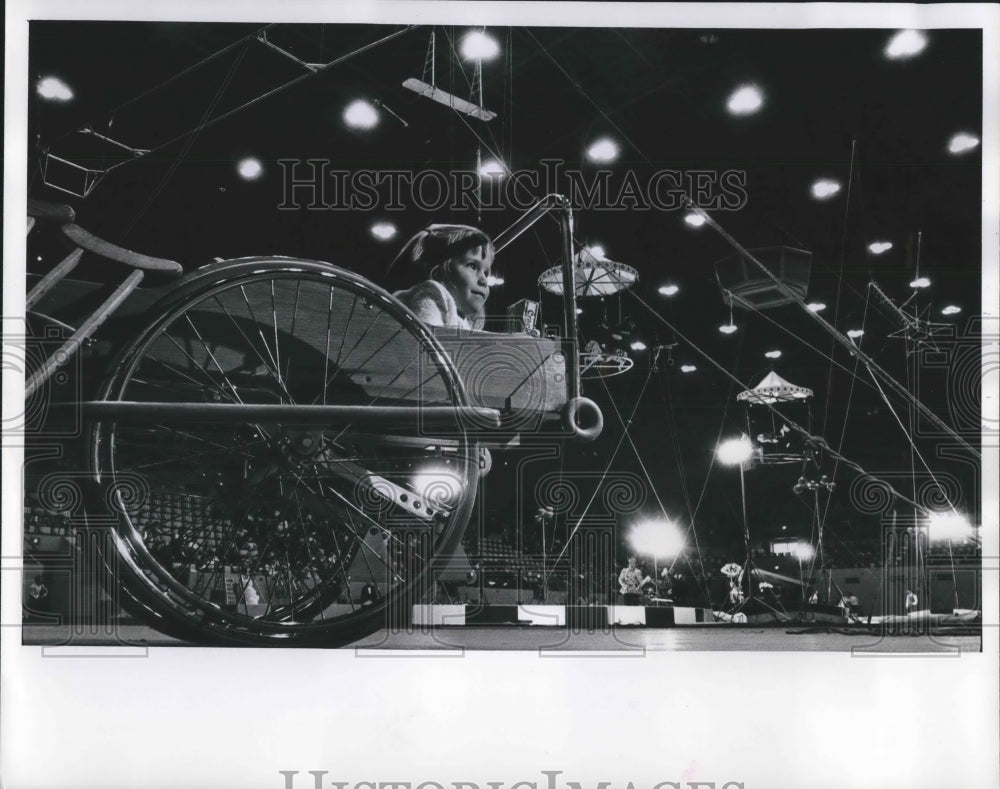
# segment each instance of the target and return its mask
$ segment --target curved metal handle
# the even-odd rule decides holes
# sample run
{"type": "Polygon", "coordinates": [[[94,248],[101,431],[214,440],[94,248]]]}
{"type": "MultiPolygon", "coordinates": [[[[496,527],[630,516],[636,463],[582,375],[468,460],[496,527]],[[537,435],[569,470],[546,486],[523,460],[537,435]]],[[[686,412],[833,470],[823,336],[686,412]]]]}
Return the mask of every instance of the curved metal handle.
{"type": "Polygon", "coordinates": [[[587,397],[576,397],[569,400],[564,407],[562,415],[564,424],[574,437],[588,441],[594,440],[601,434],[604,424],[603,415],[598,405],[587,397]]]}

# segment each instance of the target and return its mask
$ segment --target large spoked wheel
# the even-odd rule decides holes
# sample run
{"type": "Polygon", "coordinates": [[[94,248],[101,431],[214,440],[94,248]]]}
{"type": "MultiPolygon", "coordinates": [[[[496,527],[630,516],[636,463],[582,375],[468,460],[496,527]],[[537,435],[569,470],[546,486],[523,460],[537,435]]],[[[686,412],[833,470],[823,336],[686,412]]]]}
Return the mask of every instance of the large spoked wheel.
{"type": "Polygon", "coordinates": [[[92,430],[91,460],[95,478],[118,518],[113,540],[123,592],[163,630],[183,637],[219,643],[341,645],[406,619],[410,605],[424,597],[434,568],[450,556],[467,524],[478,481],[478,448],[462,425],[429,431],[421,417],[424,406],[466,406],[464,390],[451,362],[429,331],[395,299],[356,275],[321,263],[275,257],[222,262],[192,274],[154,310],[152,322],[124,349],[100,395],[100,400],[166,404],[208,404],[251,407],[303,405],[396,406],[393,424],[351,423],[342,418],[331,424],[300,423],[258,408],[253,417],[200,415],[196,420],[163,408],[142,420],[120,416],[102,419],[92,430]]]}

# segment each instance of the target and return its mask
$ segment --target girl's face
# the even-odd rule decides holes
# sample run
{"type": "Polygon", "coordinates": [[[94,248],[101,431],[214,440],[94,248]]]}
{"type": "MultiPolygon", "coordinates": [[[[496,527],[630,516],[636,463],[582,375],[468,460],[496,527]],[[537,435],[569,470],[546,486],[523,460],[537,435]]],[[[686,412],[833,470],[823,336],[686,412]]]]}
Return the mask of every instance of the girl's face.
{"type": "Polygon", "coordinates": [[[488,278],[491,272],[492,257],[488,253],[487,247],[483,246],[472,249],[452,260],[447,268],[444,284],[454,297],[459,314],[466,318],[482,314],[489,294],[488,278]]]}

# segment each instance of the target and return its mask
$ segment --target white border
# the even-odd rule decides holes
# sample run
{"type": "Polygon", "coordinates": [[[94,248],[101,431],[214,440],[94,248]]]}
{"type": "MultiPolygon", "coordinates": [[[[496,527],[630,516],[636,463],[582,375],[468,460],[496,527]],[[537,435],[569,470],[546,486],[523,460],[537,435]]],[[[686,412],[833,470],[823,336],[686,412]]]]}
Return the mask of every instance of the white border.
{"type": "MultiPolygon", "coordinates": [[[[647,653],[643,660],[539,659],[535,654],[466,653],[462,660],[356,658],[352,652],[152,649],[147,660],[41,660],[39,648],[21,648],[17,628],[3,628],[0,735],[3,786],[172,786],[283,787],[279,769],[302,770],[295,786],[313,786],[304,771],[329,769],[328,781],[470,781],[484,789],[488,781],[545,783],[541,770],[561,770],[560,780],[651,786],[658,781],[742,781],[747,787],[996,786],[998,778],[998,621],[996,608],[987,613],[983,653],[954,660],[852,660],[845,654],[703,653],[647,653]]],[[[331,3],[293,2],[23,2],[7,4],[5,112],[4,238],[4,316],[23,314],[27,29],[27,19],[140,19],[207,21],[395,22],[582,26],[763,27],[984,27],[983,310],[997,320],[999,108],[998,9],[994,5],[740,4],[457,3],[371,2],[331,3]]],[[[20,548],[20,455],[4,447],[3,557],[17,557],[20,548]]],[[[996,450],[984,456],[984,555],[998,556],[996,450]]],[[[3,572],[2,623],[20,621],[20,583],[3,572]]],[[[20,412],[24,384],[4,368],[4,414],[20,412]]],[[[983,406],[997,425],[996,369],[984,381],[983,406]]],[[[995,570],[984,574],[984,596],[995,604],[1000,594],[995,570]]]]}

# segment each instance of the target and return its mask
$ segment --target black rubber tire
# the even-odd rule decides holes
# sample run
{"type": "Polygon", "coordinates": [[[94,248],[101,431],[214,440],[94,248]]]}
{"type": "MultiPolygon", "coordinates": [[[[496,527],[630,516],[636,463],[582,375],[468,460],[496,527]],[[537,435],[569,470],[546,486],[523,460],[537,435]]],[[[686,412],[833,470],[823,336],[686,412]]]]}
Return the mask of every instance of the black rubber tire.
{"type": "MultiPolygon", "coordinates": [[[[116,515],[112,557],[125,604],[159,630],[189,641],[234,645],[342,646],[388,625],[405,625],[411,604],[422,600],[433,572],[453,553],[469,520],[479,477],[478,444],[461,428],[441,439],[412,434],[427,447],[399,449],[389,437],[342,428],[318,432],[315,455],[299,458],[281,439],[291,436],[293,446],[307,439],[286,425],[149,425],[104,421],[92,425],[88,455],[95,484],[116,515]],[[434,519],[421,519],[374,493],[370,480],[346,493],[353,468],[401,484],[404,470],[430,457],[448,464],[447,485],[422,496],[438,508],[434,519]],[[369,605],[355,606],[352,589],[359,584],[353,573],[368,573],[377,593],[369,605]],[[194,510],[166,522],[154,518],[166,499],[198,503],[194,510]],[[219,573],[224,590],[234,589],[236,605],[219,598],[219,573]],[[347,610],[332,603],[347,594],[347,610]]],[[[152,309],[147,326],[123,349],[98,394],[100,400],[196,402],[208,395],[224,402],[309,402],[306,393],[316,393],[315,365],[323,364],[323,401],[365,402],[371,377],[347,368],[352,352],[387,335],[389,340],[364,360],[368,365],[398,343],[431,364],[418,377],[424,387],[429,369],[439,397],[459,407],[469,402],[455,367],[429,330],[402,304],[358,275],[321,262],[268,257],[219,262],[189,274],[152,309]],[[334,316],[343,323],[335,373],[330,377],[334,316]],[[261,316],[252,306],[269,293],[272,316],[261,316]],[[319,303],[328,303],[325,323],[314,320],[319,303]],[[280,309],[294,297],[291,319],[280,309]],[[241,297],[248,314],[235,315],[241,297]],[[349,334],[356,344],[344,356],[349,334]],[[172,347],[181,348],[180,364],[172,347]]],[[[388,384],[372,398],[383,404],[412,404],[411,399],[387,396],[388,384]]],[[[391,368],[395,357],[379,361],[391,368]]]]}

